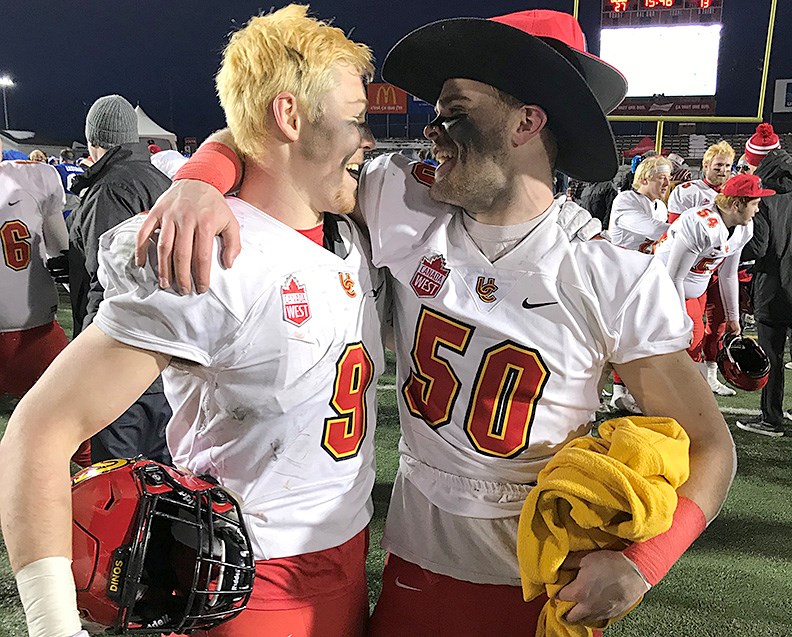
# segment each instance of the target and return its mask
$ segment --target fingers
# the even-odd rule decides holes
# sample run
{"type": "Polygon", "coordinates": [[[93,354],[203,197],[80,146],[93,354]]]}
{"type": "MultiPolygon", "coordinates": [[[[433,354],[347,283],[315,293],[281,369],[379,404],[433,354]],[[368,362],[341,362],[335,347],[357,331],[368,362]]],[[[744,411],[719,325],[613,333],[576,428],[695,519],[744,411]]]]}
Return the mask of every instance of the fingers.
{"type": "Polygon", "coordinates": [[[198,230],[197,226],[180,226],[177,229],[176,235],[173,244],[172,259],[174,282],[178,290],[182,294],[189,294],[192,290],[192,265],[194,236],[198,230]]]}
{"type": "Polygon", "coordinates": [[[568,554],[561,567],[559,567],[563,570],[576,570],[580,568],[581,562],[584,558],[593,551],[576,551],[568,554]]]}
{"type": "Polygon", "coordinates": [[[596,626],[625,612],[639,601],[641,597],[647,590],[645,582],[622,553],[617,551],[599,550],[588,554],[578,553],[570,555],[564,563],[564,568],[579,566],[575,579],[561,589],[555,597],[560,601],[571,602],[575,604],[565,617],[568,622],[596,626]]]}
{"type": "MultiPolygon", "coordinates": [[[[164,289],[171,287],[172,273],[170,256],[172,252],[174,241],[176,234],[176,226],[171,222],[165,222],[161,226],[157,243],[157,249],[159,280],[160,287],[164,289]]],[[[141,237],[139,232],[138,237],[141,237]]],[[[144,259],[143,264],[146,264],[144,259]]]]}
{"type": "Polygon", "coordinates": [[[192,263],[186,263],[191,269],[191,273],[194,279],[196,290],[199,293],[203,293],[208,290],[210,282],[210,274],[212,262],[213,250],[213,245],[215,238],[215,232],[205,224],[199,224],[196,229],[192,248],[193,254],[192,263]]]}
{"type": "Polygon", "coordinates": [[[141,267],[145,266],[147,259],[148,243],[152,238],[154,233],[160,225],[160,217],[156,214],[148,213],[137,234],[135,252],[135,263],[137,267],[141,267]]]}
{"type": "Polygon", "coordinates": [[[232,216],[228,223],[220,234],[222,241],[222,263],[223,267],[228,268],[232,267],[234,261],[241,251],[241,246],[239,226],[237,219],[232,216]]]}

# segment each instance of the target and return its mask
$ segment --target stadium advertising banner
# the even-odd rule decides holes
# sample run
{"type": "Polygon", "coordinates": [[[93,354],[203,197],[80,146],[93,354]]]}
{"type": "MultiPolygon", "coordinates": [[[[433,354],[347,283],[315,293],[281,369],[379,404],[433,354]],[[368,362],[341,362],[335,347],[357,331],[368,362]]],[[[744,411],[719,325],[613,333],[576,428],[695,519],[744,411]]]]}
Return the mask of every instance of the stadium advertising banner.
{"type": "Polygon", "coordinates": [[[372,83],[367,86],[368,108],[368,113],[385,114],[406,114],[408,109],[407,104],[408,96],[406,92],[388,83],[372,83]]]}
{"type": "Polygon", "coordinates": [[[676,116],[689,115],[693,116],[708,115],[714,115],[716,110],[716,99],[712,97],[673,97],[658,96],[650,98],[626,98],[610,115],[651,116],[676,116]]]}
{"type": "Polygon", "coordinates": [[[792,79],[778,79],[775,83],[774,105],[773,112],[776,113],[788,113],[792,112],[792,79]]]}

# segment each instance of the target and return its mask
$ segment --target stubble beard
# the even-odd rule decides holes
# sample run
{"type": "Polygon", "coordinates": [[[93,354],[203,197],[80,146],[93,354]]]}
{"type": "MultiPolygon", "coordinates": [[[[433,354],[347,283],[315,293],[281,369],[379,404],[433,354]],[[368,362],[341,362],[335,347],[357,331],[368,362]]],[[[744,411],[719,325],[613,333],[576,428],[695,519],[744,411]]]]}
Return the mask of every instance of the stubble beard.
{"type": "Polygon", "coordinates": [[[341,188],[336,193],[333,199],[333,212],[340,214],[349,214],[353,212],[355,208],[357,197],[357,191],[350,193],[341,188]]]}
{"type": "Polygon", "coordinates": [[[503,197],[508,187],[507,181],[500,167],[505,161],[504,153],[499,153],[479,162],[480,166],[473,166],[468,163],[460,165],[460,158],[449,174],[439,181],[434,183],[430,189],[430,196],[433,200],[462,208],[470,212],[486,212],[492,209],[495,202],[503,197]]]}

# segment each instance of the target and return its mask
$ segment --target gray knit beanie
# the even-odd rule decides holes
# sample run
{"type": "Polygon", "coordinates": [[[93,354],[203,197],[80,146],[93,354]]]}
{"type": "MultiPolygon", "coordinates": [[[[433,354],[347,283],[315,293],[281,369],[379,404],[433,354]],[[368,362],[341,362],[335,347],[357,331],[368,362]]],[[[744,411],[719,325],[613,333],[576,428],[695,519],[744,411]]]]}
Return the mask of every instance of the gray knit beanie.
{"type": "Polygon", "coordinates": [[[100,98],[95,101],[88,112],[85,125],[85,135],[88,143],[108,149],[126,143],[139,142],[137,122],[137,116],[131,104],[125,99],[118,95],[109,95],[100,98]]]}

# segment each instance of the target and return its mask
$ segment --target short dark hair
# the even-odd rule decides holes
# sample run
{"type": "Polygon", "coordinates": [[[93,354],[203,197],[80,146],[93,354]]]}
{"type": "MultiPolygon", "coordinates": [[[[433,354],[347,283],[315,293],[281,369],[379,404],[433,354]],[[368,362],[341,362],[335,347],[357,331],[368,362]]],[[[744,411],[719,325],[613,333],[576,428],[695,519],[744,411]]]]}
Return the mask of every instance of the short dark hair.
{"type": "Polygon", "coordinates": [[[59,153],[61,160],[70,161],[75,161],[75,155],[72,149],[64,148],[59,153]]]}

